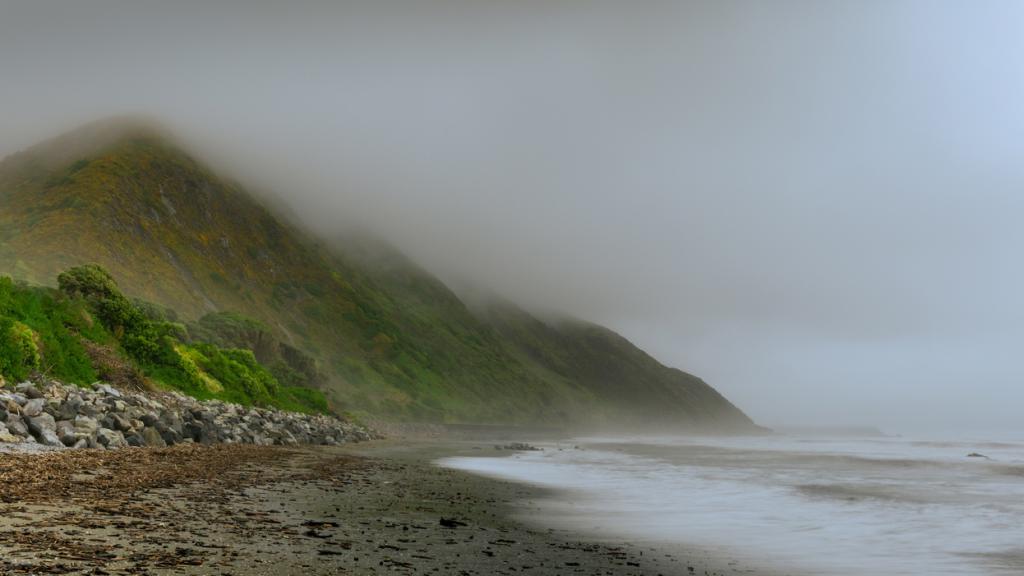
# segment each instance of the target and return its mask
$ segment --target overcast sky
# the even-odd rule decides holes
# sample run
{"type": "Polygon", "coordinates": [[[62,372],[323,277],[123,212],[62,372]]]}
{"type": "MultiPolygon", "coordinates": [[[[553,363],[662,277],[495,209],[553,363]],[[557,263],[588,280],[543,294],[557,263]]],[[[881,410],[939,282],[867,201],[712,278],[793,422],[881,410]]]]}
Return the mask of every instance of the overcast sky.
{"type": "Polygon", "coordinates": [[[761,423],[876,424],[896,431],[910,427],[1024,427],[1024,4],[1013,2],[826,2],[381,2],[131,2],[0,0],[0,156],[98,117],[124,113],[152,114],[247,184],[282,195],[308,223],[326,236],[357,223],[380,233],[447,281],[470,280],[528,306],[560,310],[612,326],[663,361],[701,375],[761,423]]]}

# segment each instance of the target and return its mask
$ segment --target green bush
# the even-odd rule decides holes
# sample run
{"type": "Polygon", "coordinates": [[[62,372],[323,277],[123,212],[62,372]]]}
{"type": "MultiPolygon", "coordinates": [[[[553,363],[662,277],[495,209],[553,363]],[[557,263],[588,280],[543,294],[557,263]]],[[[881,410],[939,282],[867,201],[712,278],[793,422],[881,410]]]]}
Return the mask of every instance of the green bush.
{"type": "Polygon", "coordinates": [[[123,295],[111,275],[99,265],[89,264],[67,270],[58,276],[58,286],[63,293],[72,298],[85,298],[99,320],[120,342],[125,351],[135,360],[143,364],[177,364],[177,355],[174,351],[174,343],[178,332],[185,328],[168,322],[151,320],[146,311],[123,295]]]}
{"type": "MultiPolygon", "coordinates": [[[[58,275],[59,290],[20,285],[7,278],[0,278],[0,375],[18,381],[40,370],[67,382],[86,384],[96,381],[97,372],[83,342],[98,344],[123,356],[149,379],[200,398],[217,398],[238,403],[272,406],[301,411],[327,411],[327,403],[321,391],[294,386],[309,380],[305,371],[314,371],[314,362],[297,351],[289,354],[272,371],[259,362],[253,351],[240,347],[192,340],[186,326],[176,322],[173,312],[130,300],[120,292],[114,279],[99,265],[86,265],[73,268],[58,275]],[[274,373],[287,377],[283,386],[274,373]]],[[[267,328],[242,316],[224,313],[211,316],[197,331],[219,342],[235,339],[252,341],[254,346],[264,340],[279,345],[275,340],[262,338],[267,328]]]]}
{"type": "Polygon", "coordinates": [[[97,375],[79,339],[79,334],[97,342],[109,342],[110,338],[102,327],[96,324],[82,304],[63,300],[55,290],[15,284],[10,278],[0,277],[0,318],[4,318],[2,333],[4,359],[0,361],[0,375],[22,378],[33,370],[41,370],[56,378],[69,382],[82,384],[94,381],[97,375]]]}
{"type": "Polygon", "coordinates": [[[113,278],[107,271],[97,264],[88,264],[72,268],[58,275],[58,287],[64,293],[73,297],[97,298],[101,299],[123,298],[113,278]]]}
{"type": "Polygon", "coordinates": [[[0,374],[16,379],[23,379],[40,368],[40,353],[35,334],[27,325],[12,319],[4,317],[0,319],[0,374]]]}

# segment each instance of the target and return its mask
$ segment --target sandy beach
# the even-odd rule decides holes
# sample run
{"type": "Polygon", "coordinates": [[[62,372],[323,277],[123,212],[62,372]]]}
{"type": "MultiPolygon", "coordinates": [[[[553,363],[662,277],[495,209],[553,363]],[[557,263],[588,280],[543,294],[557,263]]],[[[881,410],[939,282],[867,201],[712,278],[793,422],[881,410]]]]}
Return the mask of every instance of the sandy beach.
{"type": "Polygon", "coordinates": [[[494,450],[486,443],[438,441],[418,443],[381,441],[326,449],[239,446],[151,448],[0,455],[0,574],[561,574],[749,574],[716,559],[640,546],[593,541],[568,532],[539,527],[520,519],[541,490],[436,467],[431,462],[442,456],[494,450]]]}

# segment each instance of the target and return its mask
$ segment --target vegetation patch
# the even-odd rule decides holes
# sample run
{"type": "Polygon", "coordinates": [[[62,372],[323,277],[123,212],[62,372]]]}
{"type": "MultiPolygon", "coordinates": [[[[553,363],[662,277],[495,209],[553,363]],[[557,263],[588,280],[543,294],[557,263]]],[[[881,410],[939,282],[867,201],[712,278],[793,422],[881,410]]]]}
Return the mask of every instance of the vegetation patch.
{"type": "Polygon", "coordinates": [[[16,378],[24,378],[31,372],[38,370],[40,363],[40,353],[36,334],[26,325],[18,321],[7,318],[0,318],[0,373],[7,373],[16,378]]]}
{"type": "MultiPolygon", "coordinates": [[[[122,386],[140,389],[156,385],[177,389],[201,399],[219,399],[246,405],[270,406],[305,412],[328,412],[328,405],[321,391],[301,386],[312,382],[316,371],[314,361],[293,349],[272,356],[286,381],[283,385],[272,370],[261,363],[249,345],[260,347],[264,327],[239,315],[224,314],[209,318],[197,325],[198,336],[208,336],[214,343],[190,336],[189,326],[174,321],[176,314],[160,307],[132,301],[121,292],[111,274],[96,264],[74,267],[58,275],[58,290],[17,284],[8,278],[0,278],[0,375],[18,380],[40,372],[62,380],[87,386],[99,378],[122,386]]],[[[281,346],[267,336],[266,342],[281,346]]]]}

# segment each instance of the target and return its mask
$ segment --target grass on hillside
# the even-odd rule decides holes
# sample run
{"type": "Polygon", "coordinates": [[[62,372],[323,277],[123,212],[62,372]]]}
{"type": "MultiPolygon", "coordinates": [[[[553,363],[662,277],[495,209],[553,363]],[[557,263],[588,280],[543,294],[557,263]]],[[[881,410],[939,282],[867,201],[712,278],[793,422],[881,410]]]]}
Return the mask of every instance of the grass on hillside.
{"type": "Polygon", "coordinates": [[[328,412],[327,402],[319,390],[294,384],[306,381],[298,376],[283,385],[267,367],[258,362],[253,350],[237,347],[223,347],[213,343],[190,339],[185,325],[153,318],[148,308],[130,300],[122,294],[111,276],[99,266],[87,265],[71,269],[58,276],[59,290],[18,284],[5,277],[0,278],[0,376],[17,381],[39,374],[79,385],[89,385],[100,379],[122,378],[138,385],[155,385],[176,389],[200,399],[218,399],[248,405],[271,406],[300,412],[328,412]]]}

